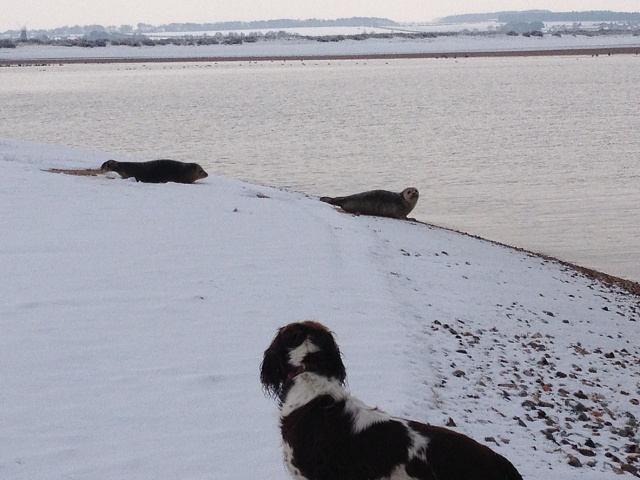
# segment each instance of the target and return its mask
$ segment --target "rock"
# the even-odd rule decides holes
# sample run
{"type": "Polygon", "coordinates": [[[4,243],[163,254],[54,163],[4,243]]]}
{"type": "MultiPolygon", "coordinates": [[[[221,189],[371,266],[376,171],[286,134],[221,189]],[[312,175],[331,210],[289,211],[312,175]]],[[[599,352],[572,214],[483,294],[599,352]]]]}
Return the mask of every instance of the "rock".
{"type": "Polygon", "coordinates": [[[578,448],[577,451],[584,456],[590,457],[594,457],[596,454],[593,450],[581,448],[578,448]]]}
{"type": "Polygon", "coordinates": [[[568,455],[568,463],[570,466],[578,468],[581,467],[581,462],[576,457],[572,455],[568,455]]]}
{"type": "Polygon", "coordinates": [[[638,473],[638,468],[630,464],[622,464],[620,468],[624,471],[630,473],[636,477],[640,477],[638,473]]]}
{"type": "Polygon", "coordinates": [[[499,445],[499,444],[495,438],[490,436],[489,437],[485,437],[484,440],[486,442],[491,442],[497,444],[495,445],[499,445]]]}
{"type": "Polygon", "coordinates": [[[580,399],[588,399],[588,397],[582,390],[578,390],[580,391],[574,393],[574,396],[580,399]]]}

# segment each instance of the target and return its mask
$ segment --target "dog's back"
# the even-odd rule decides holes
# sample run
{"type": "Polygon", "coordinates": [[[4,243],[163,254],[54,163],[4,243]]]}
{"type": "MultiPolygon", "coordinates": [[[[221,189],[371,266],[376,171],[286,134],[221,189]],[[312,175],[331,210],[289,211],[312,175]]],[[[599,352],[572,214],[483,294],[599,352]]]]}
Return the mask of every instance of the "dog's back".
{"type": "MultiPolygon", "coordinates": [[[[334,394],[320,394],[312,400],[281,417],[281,429],[284,447],[290,453],[284,457],[288,467],[294,478],[313,480],[412,480],[522,480],[521,475],[507,459],[472,439],[451,430],[393,417],[379,410],[367,407],[345,391],[343,399],[334,394]]],[[[303,385],[297,385],[289,392],[297,398],[292,398],[292,403],[298,403],[301,395],[295,389],[303,385]]],[[[312,380],[308,386],[312,389],[318,388],[312,380]]],[[[296,383],[308,382],[306,378],[299,378],[296,383]]],[[[289,402],[285,402],[283,410],[290,408],[289,402]]]]}

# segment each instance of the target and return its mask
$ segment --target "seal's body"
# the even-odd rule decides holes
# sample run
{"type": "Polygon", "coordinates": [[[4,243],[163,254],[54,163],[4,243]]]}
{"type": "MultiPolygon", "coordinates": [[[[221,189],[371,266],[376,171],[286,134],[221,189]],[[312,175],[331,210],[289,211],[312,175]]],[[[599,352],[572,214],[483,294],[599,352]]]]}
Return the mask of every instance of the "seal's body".
{"type": "Polygon", "coordinates": [[[342,197],[321,197],[320,201],[341,207],[345,211],[349,213],[387,217],[401,219],[405,219],[413,209],[417,203],[419,197],[419,193],[417,189],[413,187],[409,187],[399,193],[382,190],[373,190],[342,197]]]}
{"type": "Polygon", "coordinates": [[[120,162],[113,160],[109,160],[101,165],[101,169],[116,172],[124,178],[134,177],[138,182],[153,183],[163,183],[172,182],[189,184],[208,176],[206,172],[199,164],[193,163],[185,163],[173,160],[163,159],[144,162],[120,162]]]}

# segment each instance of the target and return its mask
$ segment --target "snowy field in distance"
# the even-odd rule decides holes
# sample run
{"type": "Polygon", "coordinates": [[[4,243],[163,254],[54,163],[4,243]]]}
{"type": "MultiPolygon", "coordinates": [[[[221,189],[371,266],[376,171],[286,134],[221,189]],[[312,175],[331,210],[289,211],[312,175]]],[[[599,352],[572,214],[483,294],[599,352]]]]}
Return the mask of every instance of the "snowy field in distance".
{"type": "Polygon", "coordinates": [[[288,479],[281,460],[276,403],[262,395],[258,375],[262,354],[279,326],[303,319],[317,319],[333,329],[343,351],[351,391],[364,401],[395,414],[439,425],[455,420],[455,430],[476,438],[512,460],[527,479],[568,480],[631,478],[637,462],[640,385],[639,298],[590,280],[564,266],[521,252],[415,222],[347,215],[307,195],[211,176],[192,185],[136,183],[113,174],[88,177],[48,173],[46,168],[96,168],[111,155],[0,138],[0,170],[5,188],[0,189],[0,291],[0,478],[32,480],[108,478],[129,479],[288,479]],[[574,456],[583,467],[568,466],[574,456]]]}
{"type": "Polygon", "coordinates": [[[498,35],[470,35],[442,36],[434,38],[371,38],[364,40],[345,40],[338,42],[321,42],[294,37],[274,40],[262,40],[255,43],[244,43],[240,45],[226,45],[178,46],[174,45],[133,47],[127,46],[113,46],[90,48],[57,46],[19,45],[13,49],[8,48],[0,49],[0,62],[4,61],[77,58],[86,59],[141,58],[192,58],[291,57],[381,55],[468,52],[496,52],[629,47],[640,47],[640,37],[631,35],[599,35],[593,36],[573,35],[534,37],[498,35]]]}
{"type": "Polygon", "coordinates": [[[377,33],[404,32],[407,28],[399,27],[372,27],[362,26],[358,27],[344,26],[342,27],[302,27],[280,28],[257,29],[241,30],[220,30],[206,31],[184,32],[152,32],[145,34],[151,38],[161,38],[184,37],[192,36],[196,37],[203,36],[214,36],[218,33],[225,35],[234,33],[247,35],[284,32],[291,35],[312,36],[355,35],[366,33],[370,34],[377,33]]]}

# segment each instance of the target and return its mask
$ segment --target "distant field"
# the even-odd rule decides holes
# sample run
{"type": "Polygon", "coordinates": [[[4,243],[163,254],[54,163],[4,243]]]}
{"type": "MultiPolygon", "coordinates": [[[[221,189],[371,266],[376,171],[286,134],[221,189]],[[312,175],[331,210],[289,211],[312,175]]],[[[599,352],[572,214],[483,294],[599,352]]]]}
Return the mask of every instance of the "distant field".
{"type": "MultiPolygon", "coordinates": [[[[385,27],[355,26],[278,28],[235,30],[216,30],[184,32],[156,32],[145,34],[152,38],[166,38],[190,36],[212,36],[218,33],[224,35],[235,33],[248,35],[253,34],[266,34],[270,32],[284,32],[291,35],[312,36],[354,35],[362,34],[425,32],[441,33],[480,32],[490,32],[495,31],[505,24],[495,21],[462,23],[412,23],[385,27]]],[[[573,22],[546,22],[543,31],[548,31],[562,27],[573,28],[573,22]]],[[[594,31],[600,28],[601,22],[580,22],[580,29],[586,31],[594,31]]]]}

